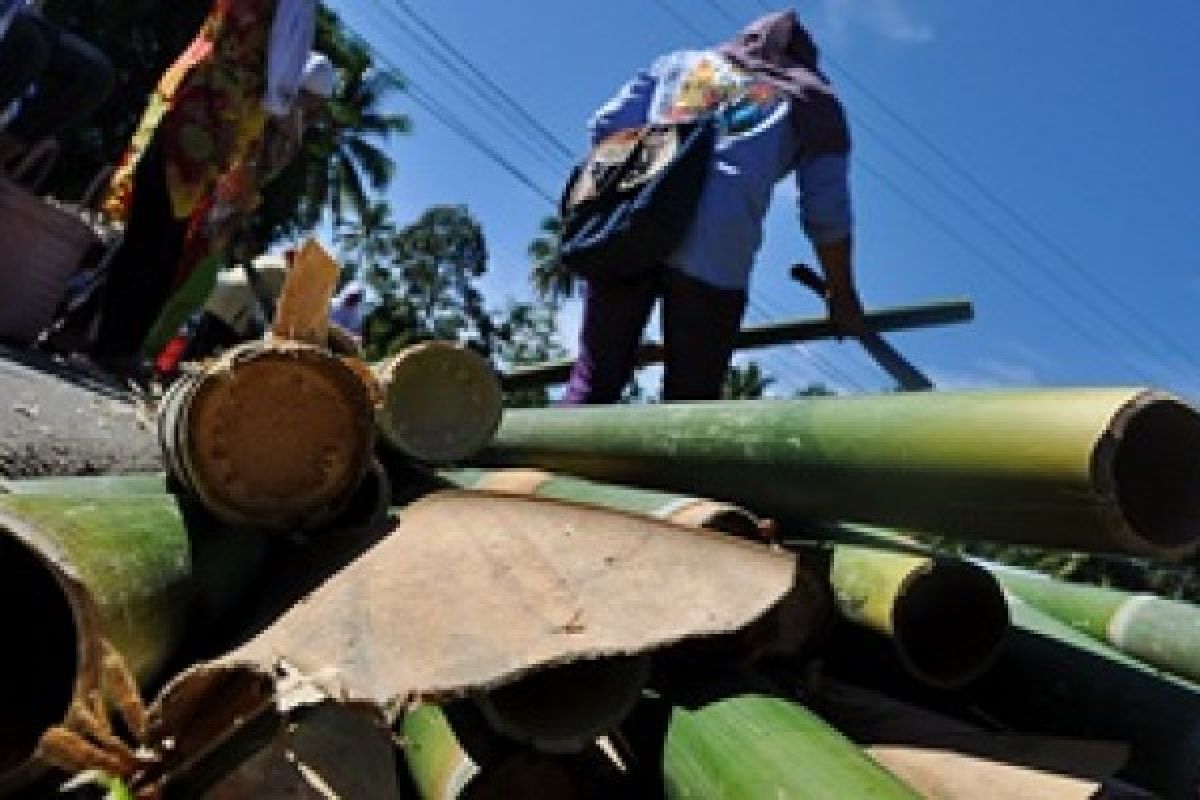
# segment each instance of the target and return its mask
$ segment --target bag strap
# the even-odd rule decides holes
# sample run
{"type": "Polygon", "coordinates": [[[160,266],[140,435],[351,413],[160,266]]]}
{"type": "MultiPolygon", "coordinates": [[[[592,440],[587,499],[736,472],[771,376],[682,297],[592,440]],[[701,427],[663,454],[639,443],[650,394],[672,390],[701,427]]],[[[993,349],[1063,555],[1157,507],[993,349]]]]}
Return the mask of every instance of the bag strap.
{"type": "Polygon", "coordinates": [[[46,180],[57,161],[60,151],[60,146],[57,140],[48,137],[33,145],[9,172],[9,177],[15,182],[36,193],[46,180]],[[36,179],[32,181],[27,180],[28,174],[37,167],[36,179]]]}

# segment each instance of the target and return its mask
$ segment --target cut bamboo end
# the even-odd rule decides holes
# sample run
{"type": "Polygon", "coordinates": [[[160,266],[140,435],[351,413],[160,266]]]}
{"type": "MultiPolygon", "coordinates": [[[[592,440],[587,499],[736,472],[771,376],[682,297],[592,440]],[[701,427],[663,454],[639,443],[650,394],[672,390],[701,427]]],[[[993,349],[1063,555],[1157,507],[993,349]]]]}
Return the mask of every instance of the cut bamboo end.
{"type": "Polygon", "coordinates": [[[202,374],[183,379],[166,395],[160,417],[160,437],[171,472],[220,519],[234,526],[271,530],[316,526],[334,516],[354,491],[368,468],[373,450],[372,406],[368,391],[354,371],[321,348],[293,343],[253,343],[236,347],[202,374]]]}
{"type": "Polygon", "coordinates": [[[907,576],[900,591],[892,613],[893,638],[902,661],[914,676],[935,687],[950,689],[962,687],[980,676],[995,663],[1004,645],[1009,627],[1007,604],[1002,590],[987,571],[967,562],[952,560],[933,559],[907,576]]]}
{"type": "Polygon", "coordinates": [[[650,675],[650,656],[643,655],[584,661],[538,672],[500,689],[478,695],[476,702],[485,719],[496,732],[541,752],[562,754],[582,752],[599,735],[616,727],[627,717],[639,700],[650,675]]]}
{"type": "Polygon", "coordinates": [[[1092,466],[1093,478],[1102,493],[1111,499],[1108,522],[1114,536],[1133,553],[1154,557],[1180,558],[1194,551],[1200,543],[1200,448],[1200,412],[1170,394],[1148,391],[1140,393],[1118,410],[1093,453],[1092,466]]]}
{"type": "Polygon", "coordinates": [[[393,447],[411,458],[428,463],[450,463],[470,458],[489,444],[500,422],[503,400],[498,377],[485,359],[463,346],[446,342],[427,342],[409,348],[377,366],[376,373],[383,392],[383,402],[378,414],[378,427],[385,440],[393,447]]]}
{"type": "Polygon", "coordinates": [[[308,240],[297,252],[281,292],[271,333],[276,338],[295,341],[323,347],[329,343],[329,307],[335,291],[340,269],[335,261],[316,240],[308,240]]]}
{"type": "Polygon", "coordinates": [[[937,688],[959,688],[980,676],[998,659],[1009,629],[1008,607],[1002,588],[988,571],[974,563],[865,547],[838,545],[834,550],[829,576],[838,608],[847,619],[891,638],[903,664],[914,677],[937,688]]]}
{"type": "Polygon", "coordinates": [[[23,523],[0,512],[0,600],[3,608],[21,610],[8,616],[5,627],[5,656],[0,664],[0,708],[4,708],[0,734],[0,793],[31,778],[32,759],[44,730],[65,720],[77,689],[90,683],[83,675],[88,659],[87,635],[95,636],[94,614],[89,612],[85,597],[69,580],[60,567],[30,543],[33,533],[23,523]]]}

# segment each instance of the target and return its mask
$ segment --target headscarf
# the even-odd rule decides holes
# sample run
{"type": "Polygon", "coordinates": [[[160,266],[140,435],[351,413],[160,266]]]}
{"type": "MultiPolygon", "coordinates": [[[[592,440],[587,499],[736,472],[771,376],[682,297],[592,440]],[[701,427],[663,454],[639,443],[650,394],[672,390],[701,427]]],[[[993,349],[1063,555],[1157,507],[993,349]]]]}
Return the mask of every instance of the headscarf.
{"type": "Polygon", "coordinates": [[[812,37],[799,21],[794,11],[789,10],[767,14],[754,21],[736,36],[716,49],[738,67],[770,83],[788,95],[792,105],[793,122],[810,153],[847,153],[850,148],[850,135],[842,106],[828,80],[818,67],[819,51],[812,37]]]}

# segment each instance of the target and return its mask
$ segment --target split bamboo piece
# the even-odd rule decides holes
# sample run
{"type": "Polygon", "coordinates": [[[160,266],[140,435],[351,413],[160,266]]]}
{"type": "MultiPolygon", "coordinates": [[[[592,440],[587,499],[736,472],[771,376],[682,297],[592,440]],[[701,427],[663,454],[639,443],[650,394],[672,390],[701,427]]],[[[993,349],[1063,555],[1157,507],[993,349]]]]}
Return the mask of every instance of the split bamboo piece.
{"type": "Polygon", "coordinates": [[[1147,794],[1122,786],[1113,780],[1128,758],[1129,748],[1124,743],[991,732],[881,694],[821,677],[806,694],[816,712],[846,736],[863,746],[870,755],[928,799],[955,800],[1088,800],[1098,796],[1149,799],[1147,794]]]}
{"type": "Polygon", "coordinates": [[[989,563],[988,567],[1004,587],[1028,603],[1073,628],[1164,671],[1200,683],[1200,608],[1191,604],[1173,601],[1152,595],[1066,582],[1033,572],[989,563]]]}
{"type": "Polygon", "coordinates": [[[323,348],[291,342],[252,342],[232,349],[202,372],[177,381],[164,398],[159,416],[159,434],[170,473],[217,517],[232,526],[268,530],[291,530],[322,525],[334,518],[359,485],[370,466],[374,440],[373,411],[369,391],[355,371],[323,348]]]}
{"type": "Polygon", "coordinates": [[[1021,730],[1035,730],[1048,735],[1104,738],[1131,744],[1130,761],[1120,777],[1170,800],[1194,799],[1200,789],[1200,692],[1192,685],[1163,674],[1074,629],[1011,595],[1009,599],[1014,629],[994,669],[972,687],[970,701],[1000,723],[1021,730]]]}
{"type": "Polygon", "coordinates": [[[92,496],[0,495],[0,599],[6,612],[6,652],[0,686],[4,723],[0,728],[0,793],[27,780],[38,768],[30,760],[43,730],[64,720],[69,709],[100,687],[101,641],[108,640],[143,683],[155,677],[188,635],[196,636],[230,609],[251,585],[266,556],[266,542],[260,537],[228,534],[201,515],[192,514],[175,496],[160,494],[92,496]]]}
{"type": "Polygon", "coordinates": [[[692,710],[678,707],[672,711],[665,748],[663,768],[667,798],[705,798],[709,800],[740,800],[744,798],[786,797],[792,800],[826,800],[830,798],[871,798],[875,800],[913,800],[920,796],[862,752],[859,748],[804,707],[781,698],[753,694],[728,697],[692,710]]]}
{"type": "Polygon", "coordinates": [[[444,464],[461,461],[474,455],[489,443],[500,421],[503,399],[498,378],[488,361],[469,349],[456,343],[433,341],[412,346],[376,366],[374,371],[382,392],[382,401],[377,414],[378,428],[384,440],[404,455],[422,462],[444,464]]]}
{"type": "Polygon", "coordinates": [[[773,518],[863,522],[939,534],[1099,552],[1124,552],[1159,558],[1180,558],[1196,548],[1200,533],[1200,415],[1184,401],[1166,393],[1137,389],[1083,389],[906,394],[618,407],[590,407],[508,411],[483,464],[550,469],[599,480],[697,493],[739,503],[773,518]]]}
{"type": "Polygon", "coordinates": [[[296,254],[279,297],[272,333],[274,338],[325,347],[329,340],[329,310],[340,272],[339,266],[317,241],[310,239],[304,243],[296,254]]]}
{"type": "Polygon", "coordinates": [[[982,674],[992,665],[1002,648],[1010,624],[1003,590],[988,571],[970,561],[840,544],[833,547],[830,576],[837,608],[850,620],[891,638],[906,669],[921,681],[940,688],[959,688],[982,674]]]}
{"type": "MultiPolygon", "coordinates": [[[[458,469],[442,471],[441,476],[458,486],[518,495],[531,495],[640,514],[689,528],[699,528],[726,533],[750,540],[762,540],[763,523],[747,510],[732,504],[660,491],[601,483],[529,469],[494,470],[458,469]]],[[[747,662],[757,661],[770,656],[796,656],[804,651],[832,614],[832,603],[823,579],[806,560],[798,563],[795,582],[791,590],[766,616],[722,643],[721,652],[747,662]]]]}
{"type": "MultiPolygon", "coordinates": [[[[787,592],[796,575],[795,559],[760,546],[702,531],[689,531],[647,518],[553,501],[471,492],[438,492],[403,508],[398,527],[382,526],[368,537],[319,537],[311,544],[315,549],[354,546],[349,561],[330,560],[323,575],[291,605],[242,646],[218,660],[188,669],[165,686],[154,707],[157,716],[181,720],[181,729],[164,724],[155,730],[159,741],[173,740],[174,748],[160,747],[165,772],[239,727],[248,712],[226,698],[244,694],[249,705],[269,704],[283,665],[291,665],[297,676],[322,685],[325,696],[369,704],[394,717],[412,700],[440,701],[472,692],[494,691],[543,669],[588,660],[640,655],[678,642],[739,630],[767,613],[787,592]],[[198,713],[207,719],[202,726],[192,722],[198,713]]],[[[556,696],[560,716],[572,705],[556,696]]],[[[591,689],[578,685],[580,699],[591,689]]]]}

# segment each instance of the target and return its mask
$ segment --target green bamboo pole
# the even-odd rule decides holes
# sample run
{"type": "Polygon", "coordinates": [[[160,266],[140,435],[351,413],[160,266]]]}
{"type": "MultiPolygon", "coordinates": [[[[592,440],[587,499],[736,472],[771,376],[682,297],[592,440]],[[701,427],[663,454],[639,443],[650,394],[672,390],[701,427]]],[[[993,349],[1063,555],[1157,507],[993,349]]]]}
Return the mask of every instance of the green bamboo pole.
{"type": "Polygon", "coordinates": [[[863,522],[948,535],[1102,552],[1125,552],[1162,558],[1179,558],[1196,548],[1200,526],[1200,413],[1169,394],[1135,389],[1082,389],[903,394],[754,401],[509,411],[492,446],[480,458],[482,464],[534,467],[605,481],[701,494],[745,505],[754,512],[778,518],[863,522]]]}
{"type": "Polygon", "coordinates": [[[0,705],[5,723],[0,725],[0,792],[27,779],[37,767],[28,761],[43,730],[62,721],[73,698],[98,686],[100,641],[108,639],[143,683],[153,679],[190,633],[221,618],[251,584],[264,559],[266,543],[259,537],[226,533],[203,518],[193,517],[175,496],[161,493],[99,496],[0,495],[0,608],[5,609],[5,657],[0,668],[0,705]]]}
{"type": "Polygon", "coordinates": [[[1165,675],[1067,625],[1010,594],[1010,609],[1015,627],[994,669],[973,686],[969,701],[1008,727],[1045,734],[1122,741],[1131,744],[1130,760],[1121,777],[1169,799],[1193,800],[1200,789],[1200,691],[1190,684],[1165,675]]]}
{"type": "Polygon", "coordinates": [[[1151,595],[1065,582],[1037,573],[999,565],[987,565],[1003,586],[1029,604],[1075,629],[1162,670],[1200,683],[1200,608],[1191,604],[1173,601],[1151,595]]]}
{"type": "Polygon", "coordinates": [[[698,800],[741,800],[745,798],[788,798],[792,800],[826,800],[830,798],[915,798],[919,796],[868,757],[862,750],[802,706],[779,698],[757,695],[743,695],[723,699],[693,710],[675,708],[671,714],[664,755],[665,794],[670,798],[694,798],[698,800]]]}
{"type": "Polygon", "coordinates": [[[462,488],[510,492],[592,505],[645,515],[681,524],[712,529],[751,538],[759,536],[759,521],[747,511],[733,505],[687,495],[637,487],[619,486],[533,470],[499,470],[457,469],[440,472],[443,478],[462,488]]]}
{"type": "MultiPolygon", "coordinates": [[[[879,333],[909,330],[971,321],[974,309],[968,300],[946,300],[914,306],[908,306],[870,311],[866,316],[868,327],[879,333]]],[[[754,349],[792,343],[836,338],[842,335],[838,327],[826,317],[768,323],[746,327],[739,334],[734,346],[739,350],[754,349]]],[[[516,391],[567,382],[574,360],[560,360],[511,370],[500,377],[505,391],[516,391]]],[[[639,367],[662,362],[666,352],[660,343],[652,342],[640,346],[635,360],[639,367]]]]}
{"type": "Polygon", "coordinates": [[[18,479],[0,479],[0,494],[70,496],[96,496],[130,494],[160,494],[167,491],[167,480],[163,472],[137,474],[69,477],[53,477],[18,479]]]}
{"type": "Polygon", "coordinates": [[[421,706],[406,713],[402,722],[403,754],[420,800],[506,800],[510,798],[580,798],[598,796],[582,790],[583,777],[574,762],[512,746],[475,731],[465,738],[443,709],[436,706],[421,706]],[[469,737],[471,748],[463,744],[469,737]]]}
{"type": "Polygon", "coordinates": [[[462,795],[463,791],[480,773],[481,769],[463,748],[443,711],[438,706],[424,705],[404,714],[402,725],[404,745],[403,753],[421,800],[454,800],[462,795]]]}
{"type": "Polygon", "coordinates": [[[966,561],[847,545],[835,545],[831,561],[830,579],[838,609],[850,620],[891,638],[905,667],[921,681],[940,688],[959,688],[985,672],[999,655],[1010,624],[1004,595],[995,578],[981,567],[966,561]]]}

